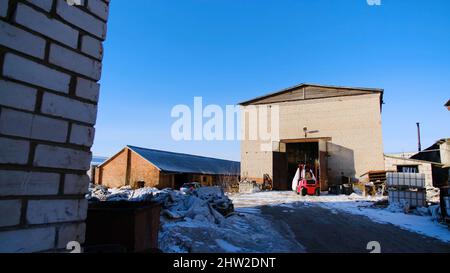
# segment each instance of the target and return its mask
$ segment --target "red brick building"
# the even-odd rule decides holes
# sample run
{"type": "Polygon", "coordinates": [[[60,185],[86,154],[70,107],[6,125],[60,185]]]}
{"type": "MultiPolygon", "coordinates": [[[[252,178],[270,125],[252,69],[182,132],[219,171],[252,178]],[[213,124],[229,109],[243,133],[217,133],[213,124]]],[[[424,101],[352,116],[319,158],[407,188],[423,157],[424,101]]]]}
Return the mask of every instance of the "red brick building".
{"type": "Polygon", "coordinates": [[[119,152],[97,167],[95,173],[95,183],[103,185],[111,188],[124,186],[128,185],[134,188],[144,187],[169,188],[179,189],[182,184],[189,182],[199,182],[206,186],[217,185],[221,185],[232,182],[238,182],[240,173],[240,163],[238,162],[192,155],[149,149],[131,146],[127,146],[119,152]]]}

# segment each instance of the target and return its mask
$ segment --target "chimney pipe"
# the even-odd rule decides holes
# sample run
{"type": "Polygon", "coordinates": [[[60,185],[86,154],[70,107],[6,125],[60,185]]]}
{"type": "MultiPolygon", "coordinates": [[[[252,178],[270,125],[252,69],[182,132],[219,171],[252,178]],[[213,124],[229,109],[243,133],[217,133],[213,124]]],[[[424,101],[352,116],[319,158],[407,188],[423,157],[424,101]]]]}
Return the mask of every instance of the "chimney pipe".
{"type": "Polygon", "coordinates": [[[422,151],[421,140],[421,135],[420,124],[418,121],[417,123],[418,139],[418,151],[420,152],[422,151]]]}

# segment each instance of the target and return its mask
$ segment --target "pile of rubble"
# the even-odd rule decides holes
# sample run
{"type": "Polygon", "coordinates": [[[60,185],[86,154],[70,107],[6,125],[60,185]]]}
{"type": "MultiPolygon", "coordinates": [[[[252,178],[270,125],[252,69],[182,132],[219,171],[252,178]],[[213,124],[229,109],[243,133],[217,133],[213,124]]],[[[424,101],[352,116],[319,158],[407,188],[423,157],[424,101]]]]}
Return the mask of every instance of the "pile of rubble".
{"type": "Polygon", "coordinates": [[[278,252],[303,252],[304,248],[293,240],[289,240],[275,230],[271,221],[260,216],[250,213],[235,212],[233,203],[220,187],[203,187],[191,192],[185,193],[170,189],[159,190],[155,188],[145,188],[133,190],[129,187],[124,187],[117,189],[108,189],[104,187],[91,185],[90,192],[87,196],[90,202],[113,201],[149,201],[161,203],[160,227],[158,236],[159,248],[165,253],[208,253],[239,252],[243,253],[278,252]]]}
{"type": "Polygon", "coordinates": [[[170,219],[181,219],[188,218],[200,221],[207,221],[213,223],[220,223],[224,217],[228,215],[234,211],[233,203],[224,193],[220,187],[203,187],[191,192],[186,193],[170,189],[143,188],[134,190],[127,186],[116,189],[109,189],[100,185],[91,185],[89,193],[86,197],[90,202],[111,201],[117,201],[140,202],[144,201],[155,202],[161,204],[162,215],[170,219]]]}

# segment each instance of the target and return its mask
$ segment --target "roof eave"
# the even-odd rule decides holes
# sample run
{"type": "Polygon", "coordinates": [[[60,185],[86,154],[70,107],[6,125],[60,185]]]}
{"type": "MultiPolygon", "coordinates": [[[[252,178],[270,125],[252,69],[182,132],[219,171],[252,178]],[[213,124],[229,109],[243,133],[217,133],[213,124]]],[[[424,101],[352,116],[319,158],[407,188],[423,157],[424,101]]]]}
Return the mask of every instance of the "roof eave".
{"type": "Polygon", "coordinates": [[[381,104],[383,104],[383,99],[384,89],[376,88],[351,87],[342,86],[324,85],[304,83],[298,85],[284,89],[261,96],[242,102],[238,103],[238,105],[245,106],[249,105],[257,101],[268,98],[274,96],[279,95],[299,89],[299,88],[312,87],[332,88],[339,89],[354,90],[369,91],[375,93],[380,93],[381,95],[381,104]]]}

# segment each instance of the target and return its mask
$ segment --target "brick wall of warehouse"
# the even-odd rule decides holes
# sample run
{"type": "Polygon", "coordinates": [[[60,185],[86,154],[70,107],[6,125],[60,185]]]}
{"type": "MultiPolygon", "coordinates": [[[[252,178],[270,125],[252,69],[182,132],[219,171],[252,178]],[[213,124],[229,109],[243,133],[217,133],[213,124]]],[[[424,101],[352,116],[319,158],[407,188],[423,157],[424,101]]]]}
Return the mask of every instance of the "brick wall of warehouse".
{"type": "Polygon", "coordinates": [[[109,188],[119,188],[123,186],[130,186],[134,188],[138,188],[138,182],[143,181],[146,187],[154,187],[162,189],[173,186],[173,176],[164,174],[156,167],[131,150],[127,148],[124,149],[101,165],[97,167],[95,179],[95,184],[100,184],[109,188]]]}
{"type": "Polygon", "coordinates": [[[90,165],[99,94],[103,52],[102,44],[105,39],[110,0],[81,0],[81,5],[69,6],[65,0],[0,0],[0,252],[58,252],[64,250],[69,241],[84,242],[87,202],[84,197],[90,183],[86,173],[90,165]]]}

